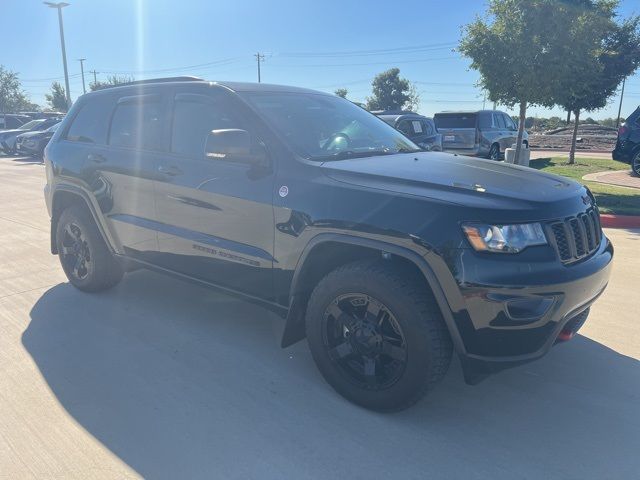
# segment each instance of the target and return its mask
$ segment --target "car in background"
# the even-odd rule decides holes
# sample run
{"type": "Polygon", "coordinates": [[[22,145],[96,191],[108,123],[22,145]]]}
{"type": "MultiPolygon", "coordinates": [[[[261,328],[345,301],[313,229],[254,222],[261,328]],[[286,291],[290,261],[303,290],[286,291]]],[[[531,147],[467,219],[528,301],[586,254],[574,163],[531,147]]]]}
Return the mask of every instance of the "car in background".
{"type": "MultiPolygon", "coordinates": [[[[443,112],[434,114],[434,119],[437,129],[442,135],[443,151],[498,160],[502,159],[506,148],[510,148],[517,140],[517,127],[509,115],[503,112],[495,110],[482,110],[478,111],[443,112]]],[[[528,135],[525,130],[522,143],[528,148],[528,135]]]]}
{"type": "Polygon", "coordinates": [[[15,146],[16,138],[20,134],[32,131],[43,131],[60,121],[56,118],[48,118],[46,119],[40,119],[32,120],[22,125],[18,129],[7,130],[0,132],[0,149],[6,154],[16,154],[15,146]]]}
{"type": "Polygon", "coordinates": [[[44,149],[60,124],[60,121],[43,131],[33,131],[20,134],[16,138],[16,144],[15,148],[17,153],[26,155],[39,156],[43,156],[44,149]]]}
{"type": "Polygon", "coordinates": [[[23,111],[18,113],[28,117],[31,119],[40,119],[55,118],[59,120],[63,119],[66,113],[53,111],[41,112],[23,111]]]}
{"type": "Polygon", "coordinates": [[[0,130],[16,129],[29,121],[30,117],[26,115],[18,114],[0,114],[0,130]]]}
{"type": "Polygon", "coordinates": [[[402,111],[372,111],[372,113],[393,127],[398,130],[424,150],[429,151],[442,151],[442,135],[438,133],[433,119],[412,112],[402,111]]]}
{"type": "Polygon", "coordinates": [[[629,162],[635,175],[640,177],[640,105],[626,120],[620,127],[618,131],[618,135],[615,147],[612,153],[613,160],[620,160],[629,162]]]}

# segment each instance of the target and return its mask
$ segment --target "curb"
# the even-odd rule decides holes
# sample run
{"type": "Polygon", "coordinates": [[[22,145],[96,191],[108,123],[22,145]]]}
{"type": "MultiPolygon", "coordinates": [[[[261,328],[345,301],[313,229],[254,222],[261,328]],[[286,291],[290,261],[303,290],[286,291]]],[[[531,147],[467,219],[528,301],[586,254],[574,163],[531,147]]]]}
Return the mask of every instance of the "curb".
{"type": "Polygon", "coordinates": [[[600,216],[601,222],[601,226],[605,228],[640,228],[640,216],[624,215],[602,214],[600,216]]]}
{"type": "MultiPolygon", "coordinates": [[[[534,147],[530,147],[530,151],[551,151],[555,153],[562,153],[569,154],[569,150],[565,148],[556,148],[534,147]]],[[[613,149],[581,149],[577,148],[575,153],[599,153],[597,154],[611,153],[613,149]]]]}

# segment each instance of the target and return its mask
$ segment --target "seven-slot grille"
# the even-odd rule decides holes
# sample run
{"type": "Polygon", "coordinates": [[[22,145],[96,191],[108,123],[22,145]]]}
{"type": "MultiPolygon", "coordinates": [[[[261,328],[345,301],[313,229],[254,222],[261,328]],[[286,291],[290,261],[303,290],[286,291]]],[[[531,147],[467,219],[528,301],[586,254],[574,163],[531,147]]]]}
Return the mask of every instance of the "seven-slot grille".
{"type": "Polygon", "coordinates": [[[568,217],[563,220],[554,222],[548,224],[548,231],[555,247],[562,262],[566,264],[572,263],[587,257],[597,250],[601,241],[602,235],[598,212],[594,209],[590,209],[585,212],[572,217],[568,217]]]}

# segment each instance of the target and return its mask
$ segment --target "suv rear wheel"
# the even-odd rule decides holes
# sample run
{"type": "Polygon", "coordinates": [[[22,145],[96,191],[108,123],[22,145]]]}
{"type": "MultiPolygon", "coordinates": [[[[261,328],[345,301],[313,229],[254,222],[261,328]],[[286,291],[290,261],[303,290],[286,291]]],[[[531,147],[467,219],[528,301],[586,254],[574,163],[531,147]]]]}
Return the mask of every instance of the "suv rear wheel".
{"type": "Polygon", "coordinates": [[[95,292],[108,289],[116,285],[123,278],[123,269],[110,252],[99,231],[92,216],[83,206],[75,205],[64,210],[61,215],[56,226],[56,244],[61,264],[69,281],[80,290],[91,292],[95,292]]]}
{"type": "Polygon", "coordinates": [[[385,261],[373,262],[368,261],[345,265],[328,274],[313,291],[307,308],[306,321],[307,338],[314,360],[325,379],[336,391],[352,402],[367,408],[380,411],[395,411],[407,408],[416,402],[446,374],[452,355],[452,342],[435,300],[422,283],[413,280],[385,261]]]}

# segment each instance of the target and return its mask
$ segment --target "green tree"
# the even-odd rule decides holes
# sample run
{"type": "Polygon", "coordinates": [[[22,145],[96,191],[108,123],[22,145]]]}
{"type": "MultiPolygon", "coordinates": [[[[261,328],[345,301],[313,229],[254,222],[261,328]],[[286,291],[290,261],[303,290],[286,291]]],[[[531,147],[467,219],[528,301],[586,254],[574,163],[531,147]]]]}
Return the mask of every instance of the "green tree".
{"type": "Polygon", "coordinates": [[[334,94],[340,97],[345,98],[347,97],[348,91],[347,89],[343,88],[339,88],[334,91],[334,94]]]}
{"type": "Polygon", "coordinates": [[[565,31],[573,10],[572,2],[580,0],[489,0],[487,15],[483,18],[479,17],[463,29],[463,37],[460,42],[459,51],[471,60],[471,67],[480,73],[480,85],[488,92],[490,100],[509,107],[519,106],[519,123],[516,151],[516,163],[520,158],[527,107],[531,105],[552,106],[558,82],[564,71],[571,68],[571,62],[562,56],[568,36],[565,31]]]}
{"type": "Polygon", "coordinates": [[[574,68],[564,76],[555,100],[560,106],[574,113],[574,125],[568,164],[575,163],[576,140],[581,111],[590,112],[605,107],[608,101],[616,92],[623,79],[633,73],[640,65],[640,17],[635,16],[618,23],[615,18],[619,0],[592,0],[577,13],[572,26],[568,30],[572,37],[566,48],[566,54],[578,57],[581,61],[573,62],[574,68]]]}
{"type": "Polygon", "coordinates": [[[17,73],[6,69],[0,64],[0,113],[6,113],[22,111],[31,111],[35,108],[39,108],[38,106],[30,102],[28,97],[22,89],[17,73]]]}
{"type": "Polygon", "coordinates": [[[108,76],[106,81],[102,81],[92,82],[89,85],[91,91],[94,91],[115,86],[120,84],[129,83],[134,81],[134,77],[123,75],[124,76],[112,75],[108,76]]]}
{"type": "Polygon", "coordinates": [[[369,110],[399,110],[403,109],[416,110],[419,104],[419,96],[414,85],[406,79],[400,77],[398,68],[393,68],[377,75],[372,82],[372,96],[367,98],[366,108],[369,110]]]}
{"type": "Polygon", "coordinates": [[[51,93],[45,94],[45,98],[53,110],[62,112],[66,112],[68,109],[68,107],[65,89],[61,85],[59,82],[53,82],[51,86],[51,93]]]}

